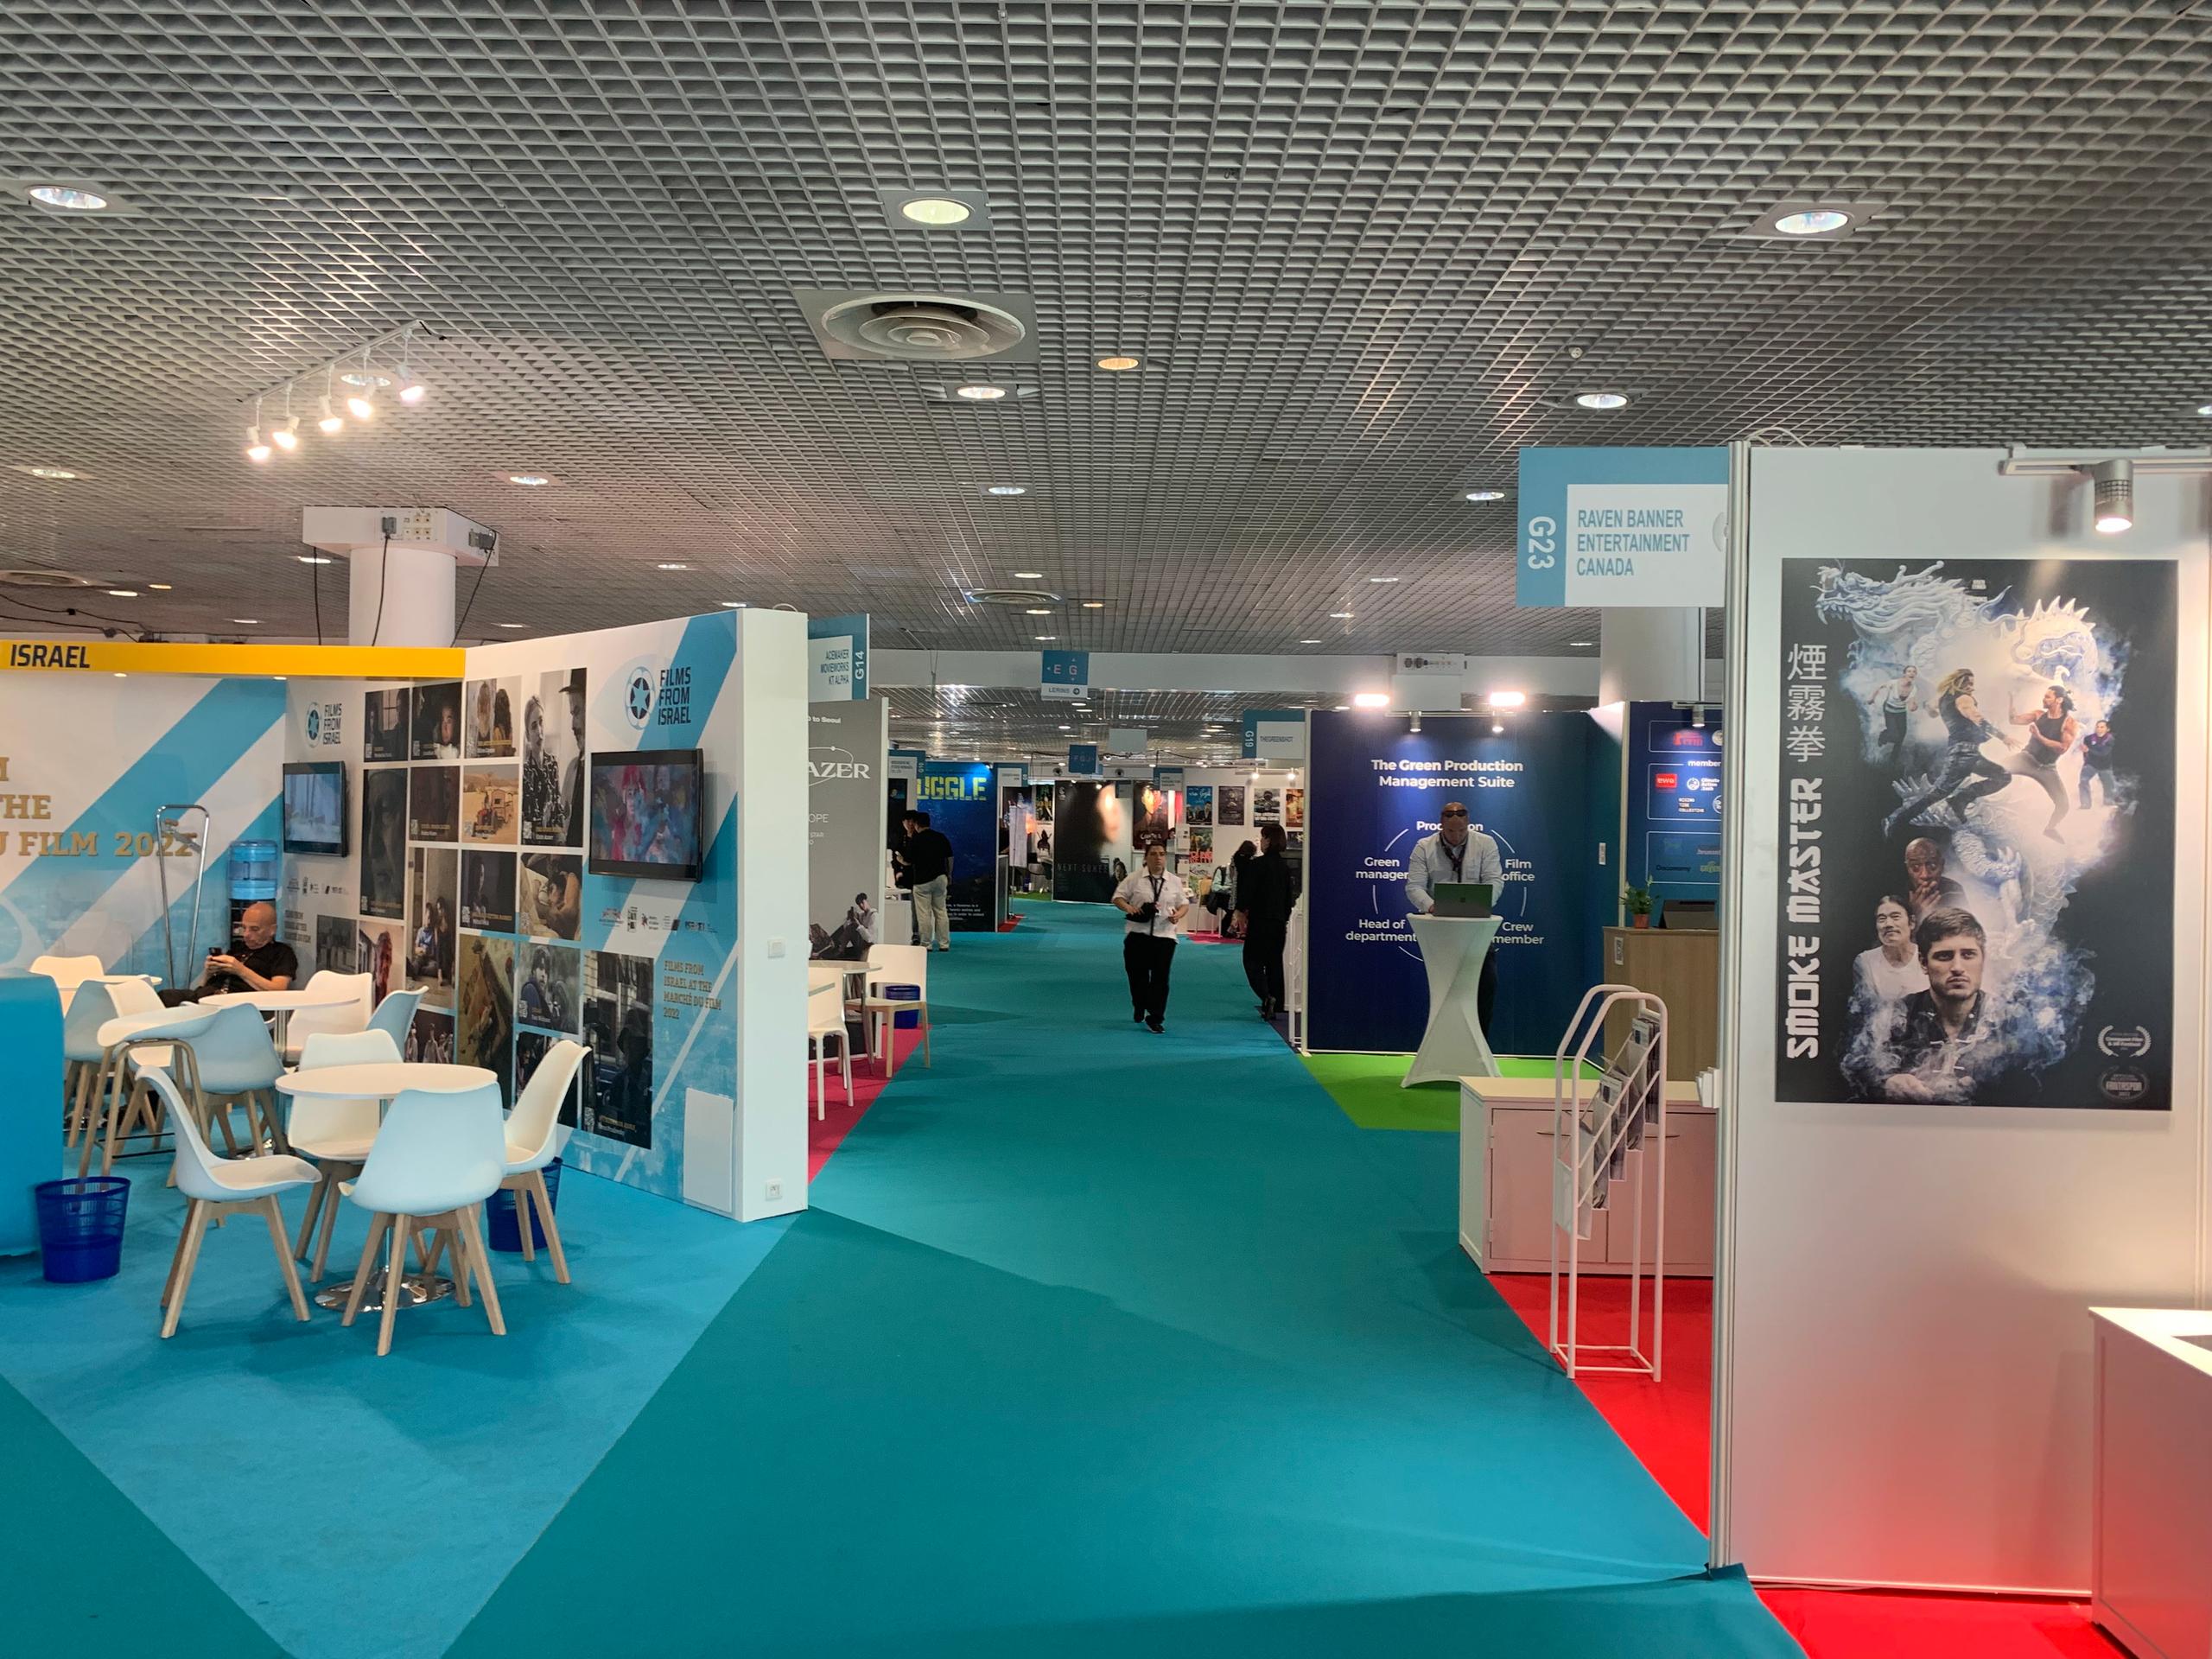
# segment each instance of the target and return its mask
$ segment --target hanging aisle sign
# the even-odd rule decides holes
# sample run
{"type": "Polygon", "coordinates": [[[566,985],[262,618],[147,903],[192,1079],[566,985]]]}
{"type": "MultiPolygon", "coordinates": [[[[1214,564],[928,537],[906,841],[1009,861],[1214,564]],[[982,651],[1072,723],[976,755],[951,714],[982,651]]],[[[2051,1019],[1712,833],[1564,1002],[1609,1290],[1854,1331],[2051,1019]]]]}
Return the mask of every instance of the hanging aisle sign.
{"type": "Polygon", "coordinates": [[[868,696],[869,617],[865,613],[809,618],[810,702],[861,701],[868,696]]]}
{"type": "Polygon", "coordinates": [[[1080,650],[1045,650],[1041,654],[1040,687],[1044,699],[1079,701],[1089,695],[1089,652],[1080,650]]]}
{"type": "Polygon", "coordinates": [[[1242,757],[1278,766],[1297,766],[1306,761],[1307,753],[1306,710],[1301,709],[1244,710],[1242,727],[1242,757]]]}
{"type": "Polygon", "coordinates": [[[1518,477],[1519,534],[1516,603],[1522,607],[1719,607],[1725,601],[1728,454],[1724,448],[1527,448],[1520,451],[1518,477]]]}
{"type": "Polygon", "coordinates": [[[1068,749],[1067,769],[1071,777],[1096,777],[1100,771],[1100,757],[1098,746],[1095,744],[1071,744],[1068,749]]]}

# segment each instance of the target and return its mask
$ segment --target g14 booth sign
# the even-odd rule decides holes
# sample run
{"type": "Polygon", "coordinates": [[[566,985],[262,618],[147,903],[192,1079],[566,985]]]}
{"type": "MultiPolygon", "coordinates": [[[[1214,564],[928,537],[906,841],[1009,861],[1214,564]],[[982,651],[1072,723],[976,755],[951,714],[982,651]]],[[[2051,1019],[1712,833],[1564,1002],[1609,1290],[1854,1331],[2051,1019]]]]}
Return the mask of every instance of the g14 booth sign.
{"type": "Polygon", "coordinates": [[[1443,803],[1464,801],[1476,829],[1498,842],[1504,888],[1497,896],[1499,991],[1490,1039],[1497,1052],[1550,1053],[1593,969],[1596,934],[1587,924],[1589,872],[1573,851],[1588,840],[1583,790],[1595,726],[1580,714],[1517,718],[1503,735],[1491,733],[1490,719],[1428,716],[1420,734],[1403,718],[1326,712],[1313,715],[1309,765],[1313,809],[1308,836],[1307,1040],[1315,1050],[1396,1052],[1417,1048],[1427,1019],[1427,988],[1403,885],[1414,842],[1437,831],[1443,803]]]}

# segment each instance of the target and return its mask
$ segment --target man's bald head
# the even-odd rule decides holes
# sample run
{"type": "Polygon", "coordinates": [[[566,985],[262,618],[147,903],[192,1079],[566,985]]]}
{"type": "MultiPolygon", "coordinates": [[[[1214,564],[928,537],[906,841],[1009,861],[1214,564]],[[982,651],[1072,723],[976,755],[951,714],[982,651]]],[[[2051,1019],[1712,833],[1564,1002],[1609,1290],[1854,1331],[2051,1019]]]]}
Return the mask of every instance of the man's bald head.
{"type": "Polygon", "coordinates": [[[274,936],[278,918],[274,906],[265,901],[257,901],[246,906],[240,917],[240,931],[249,945],[258,945],[274,936]]]}

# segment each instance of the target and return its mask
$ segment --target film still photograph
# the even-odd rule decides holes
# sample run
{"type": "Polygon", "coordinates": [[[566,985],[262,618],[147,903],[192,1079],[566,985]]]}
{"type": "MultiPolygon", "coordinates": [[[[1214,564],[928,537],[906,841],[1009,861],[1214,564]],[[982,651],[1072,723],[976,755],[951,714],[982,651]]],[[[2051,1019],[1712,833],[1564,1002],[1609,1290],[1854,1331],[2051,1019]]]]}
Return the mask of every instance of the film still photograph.
{"type": "Polygon", "coordinates": [[[518,841],[518,772],[515,766],[466,766],[461,772],[460,813],[462,841],[512,845],[518,841]]]}
{"type": "Polygon", "coordinates": [[[412,740],[410,750],[410,760],[459,761],[461,758],[460,703],[461,685],[456,682],[413,687],[412,740]]]}
{"type": "Polygon", "coordinates": [[[521,842],[531,846],[582,848],[584,826],[586,673],[582,668],[542,674],[524,705],[523,717],[522,809],[521,842]]]}
{"type": "Polygon", "coordinates": [[[582,953],[575,949],[534,941],[522,944],[518,955],[523,977],[518,990],[517,1019],[522,1024],[569,1035],[579,1033],[582,1000],[582,953]]]}
{"type": "Polygon", "coordinates": [[[517,677],[470,681],[467,685],[464,754],[466,759],[512,759],[516,753],[516,718],[520,682],[517,677]]]}
{"type": "Polygon", "coordinates": [[[351,917],[321,915],[315,918],[315,961],[318,970],[347,974],[361,971],[356,969],[356,924],[351,917]]]}
{"type": "Polygon", "coordinates": [[[462,854],[461,870],[461,925],[495,932],[511,932],[515,930],[517,877],[516,854],[510,852],[481,852],[472,849],[462,854]]]}
{"type": "Polygon", "coordinates": [[[371,976],[372,1007],[379,1004],[392,989],[403,988],[404,954],[399,927],[384,923],[362,921],[356,928],[354,944],[355,972],[371,976]]]}
{"type": "Polygon", "coordinates": [[[403,1059],[409,1063],[453,1064],[454,1058],[454,1017],[451,1013],[419,1007],[410,1025],[403,1050],[403,1059]]]}
{"type": "Polygon", "coordinates": [[[402,767],[367,768],[363,782],[359,903],[362,914],[396,921],[406,914],[408,798],[409,769],[402,767]]]}
{"type": "Polygon", "coordinates": [[[514,1027],[514,940],[497,936],[470,934],[461,936],[454,1041],[456,1063],[483,1067],[494,1072],[499,1080],[503,1099],[512,1100],[512,1041],[514,1027]]]}
{"type": "Polygon", "coordinates": [[[410,688],[402,686],[367,691],[364,697],[363,760],[368,763],[405,761],[410,758],[410,688]]]}
{"type": "Polygon", "coordinates": [[[416,847],[409,851],[408,864],[406,988],[423,990],[425,1005],[451,1007],[454,977],[459,852],[451,849],[416,847]]]}
{"type": "Polygon", "coordinates": [[[580,935],[582,860],[579,855],[533,852],[521,855],[517,931],[531,935],[574,940],[580,935]]]}
{"type": "Polygon", "coordinates": [[[408,772],[408,832],[410,841],[450,842],[457,839],[460,778],[459,767],[421,765],[408,772]]]}
{"type": "Polygon", "coordinates": [[[654,960],[607,952],[592,952],[583,1014],[584,1039],[591,1050],[590,1079],[581,1127],[587,1132],[637,1147],[652,1147],[652,985],[654,960]]]}

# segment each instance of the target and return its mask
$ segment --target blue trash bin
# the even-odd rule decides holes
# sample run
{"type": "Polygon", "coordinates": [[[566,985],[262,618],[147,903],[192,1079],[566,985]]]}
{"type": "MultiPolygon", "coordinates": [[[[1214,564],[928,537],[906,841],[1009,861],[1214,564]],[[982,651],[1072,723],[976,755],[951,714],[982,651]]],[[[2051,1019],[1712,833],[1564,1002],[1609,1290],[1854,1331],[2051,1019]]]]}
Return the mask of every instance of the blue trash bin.
{"type": "Polygon", "coordinates": [[[44,1278],[54,1283],[80,1283],[112,1277],[118,1273],[130,1182],[125,1178],[105,1176],[49,1181],[38,1184],[35,1190],[44,1278]]]}
{"type": "MultiPolygon", "coordinates": [[[[919,988],[911,983],[882,982],[879,986],[879,994],[884,1001],[918,1002],[920,996],[919,988]]],[[[919,1022],[918,1010],[912,1012],[895,1012],[891,1021],[894,1030],[904,1031],[918,1030],[919,1022]]]]}
{"type": "MultiPolygon", "coordinates": [[[[493,1250],[518,1255],[522,1248],[514,1192],[503,1188],[492,1194],[487,1211],[487,1245],[493,1250]]],[[[556,1158],[541,1171],[552,1208],[556,1211],[562,1161],[556,1158]]],[[[544,1249],[546,1243],[541,1217],[533,1205],[531,1218],[533,1249],[544,1249]]]]}

